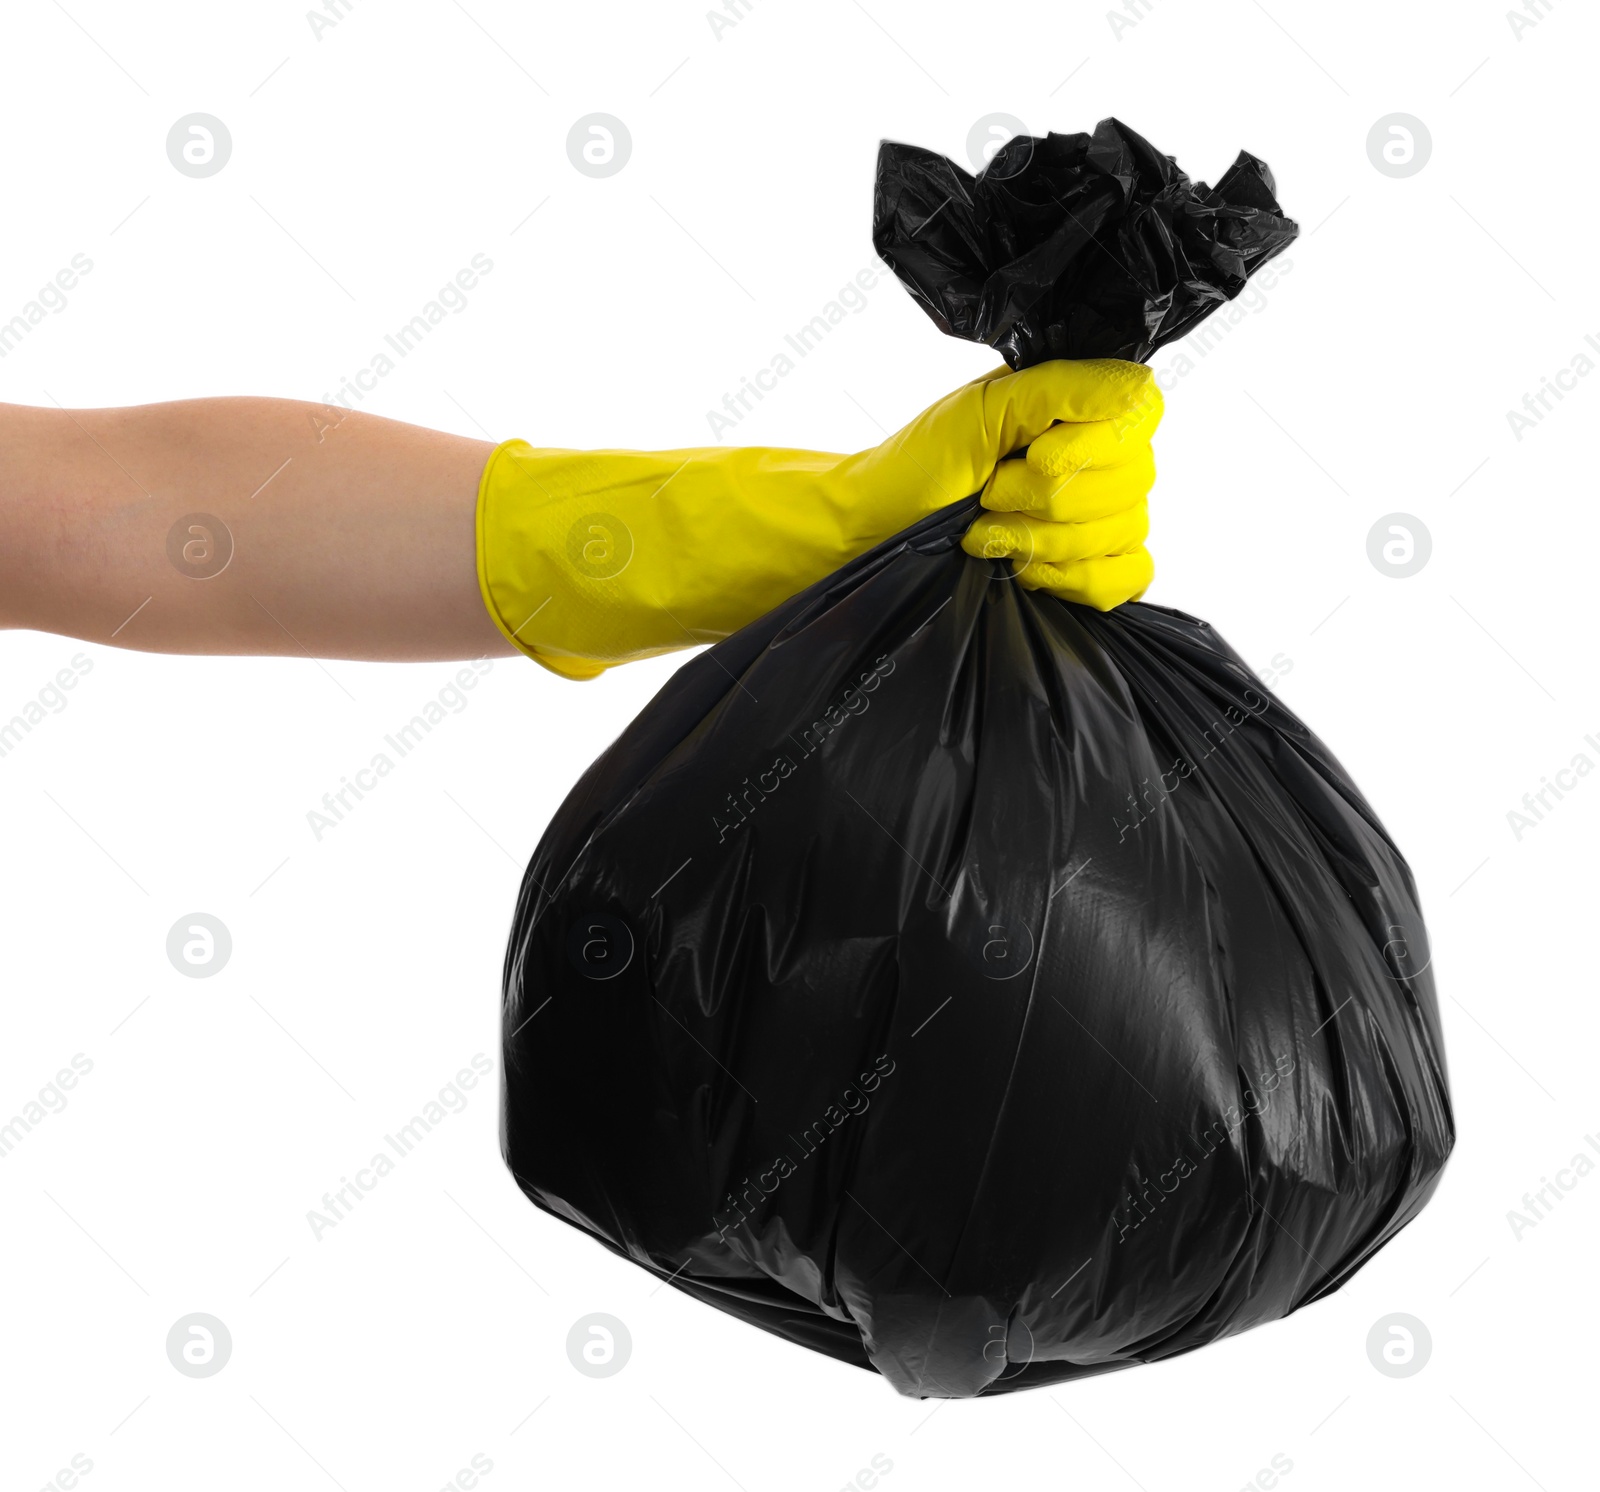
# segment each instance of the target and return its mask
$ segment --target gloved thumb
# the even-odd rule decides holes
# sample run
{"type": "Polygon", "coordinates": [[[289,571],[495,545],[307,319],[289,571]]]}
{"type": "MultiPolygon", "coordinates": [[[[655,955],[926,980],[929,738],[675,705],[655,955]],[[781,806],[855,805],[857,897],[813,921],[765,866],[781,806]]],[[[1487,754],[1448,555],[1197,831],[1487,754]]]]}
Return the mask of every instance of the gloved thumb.
{"type": "Polygon", "coordinates": [[[956,390],[934,405],[878,449],[885,460],[894,460],[898,480],[915,481],[918,470],[928,489],[928,507],[942,506],[982,490],[998,462],[1029,444],[1058,422],[1138,421],[1160,397],[1152,370],[1147,365],[1116,359],[1052,360],[1014,373],[1002,368],[956,390]]]}

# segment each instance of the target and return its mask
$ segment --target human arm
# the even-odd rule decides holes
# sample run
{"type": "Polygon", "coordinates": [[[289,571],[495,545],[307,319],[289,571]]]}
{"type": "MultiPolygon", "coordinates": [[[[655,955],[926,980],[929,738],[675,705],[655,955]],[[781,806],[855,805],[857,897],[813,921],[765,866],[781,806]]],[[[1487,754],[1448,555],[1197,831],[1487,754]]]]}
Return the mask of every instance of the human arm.
{"type": "Polygon", "coordinates": [[[149,651],[218,654],[282,654],[377,660],[456,659],[511,652],[484,610],[474,569],[473,526],[479,475],[494,445],[341,408],[279,399],[237,397],[83,411],[0,405],[0,627],[30,628],[149,651]],[[198,515],[222,525],[206,534],[183,534],[198,563],[174,563],[168,537],[181,520],[198,515]],[[206,579],[196,577],[217,559],[231,546],[226,568],[206,579]]]}
{"type": "Polygon", "coordinates": [[[953,392],[881,444],[854,455],[748,448],[669,452],[570,452],[473,440],[339,408],[278,399],[224,398],[78,412],[0,405],[0,626],[32,628],[152,651],[398,660],[453,659],[523,651],[569,677],[591,677],[612,664],[720,638],[932,510],[981,490],[987,508],[965,540],[970,554],[1015,557],[1020,580],[1105,609],[1141,592],[1150,580],[1144,498],[1155,475],[1148,442],[1162,411],[1150,370],[1134,363],[1055,363],[1013,374],[1002,368],[953,392]],[[622,566],[605,546],[625,540],[622,566]]]}

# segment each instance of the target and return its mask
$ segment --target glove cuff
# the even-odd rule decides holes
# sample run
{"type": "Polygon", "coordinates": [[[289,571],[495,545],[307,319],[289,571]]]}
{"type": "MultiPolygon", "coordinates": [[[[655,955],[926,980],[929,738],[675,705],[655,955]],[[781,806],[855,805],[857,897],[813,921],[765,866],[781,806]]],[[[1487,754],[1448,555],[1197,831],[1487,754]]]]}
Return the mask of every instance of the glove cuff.
{"type": "Polygon", "coordinates": [[[483,602],[499,630],[520,651],[564,678],[593,679],[608,666],[721,639],[843,563],[865,546],[851,528],[851,505],[839,501],[828,478],[842,458],[811,452],[740,448],[645,452],[536,449],[524,440],[509,440],[494,449],[481,476],[477,508],[477,569],[483,602]]]}

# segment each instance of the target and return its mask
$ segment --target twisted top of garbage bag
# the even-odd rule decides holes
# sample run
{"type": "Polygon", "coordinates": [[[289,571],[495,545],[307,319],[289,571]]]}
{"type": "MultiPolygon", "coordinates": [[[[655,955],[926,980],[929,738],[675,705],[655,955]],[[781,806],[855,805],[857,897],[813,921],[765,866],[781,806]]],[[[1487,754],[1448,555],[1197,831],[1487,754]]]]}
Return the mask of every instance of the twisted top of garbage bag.
{"type": "Polygon", "coordinates": [[[1242,150],[1215,188],[1191,180],[1174,161],[1116,119],[1108,118],[1086,133],[1012,137],[976,178],[935,152],[886,140],[880,145],[874,203],[873,245],[945,333],[994,346],[1013,369],[1053,358],[1114,357],[1144,362],[1162,344],[1184,335],[1215,308],[1240,293],[1249,275],[1293,241],[1299,226],[1278,207],[1272,173],[1264,162],[1242,150]]]}

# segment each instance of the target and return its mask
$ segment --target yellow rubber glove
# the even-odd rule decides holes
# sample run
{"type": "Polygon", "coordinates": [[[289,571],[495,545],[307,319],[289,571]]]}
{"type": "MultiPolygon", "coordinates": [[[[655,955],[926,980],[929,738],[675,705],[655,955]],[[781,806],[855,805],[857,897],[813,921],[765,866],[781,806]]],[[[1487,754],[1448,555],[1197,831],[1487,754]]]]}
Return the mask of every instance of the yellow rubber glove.
{"type": "Polygon", "coordinates": [[[659,452],[550,450],[515,439],[495,448],[481,478],[477,514],[478,575],[485,604],[503,634],[519,649],[562,676],[589,679],[615,664],[720,639],[926,514],[980,490],[987,513],[973,524],[962,546],[974,556],[1012,558],[1021,583],[1107,610],[1142,593],[1154,572],[1143,542],[1147,529],[1145,498],[1155,476],[1149,441],[1161,414],[1161,395],[1147,366],[1115,360],[1052,361],[1015,373],[1003,367],[949,394],[883,444],[852,456],[757,447],[659,452]]]}

